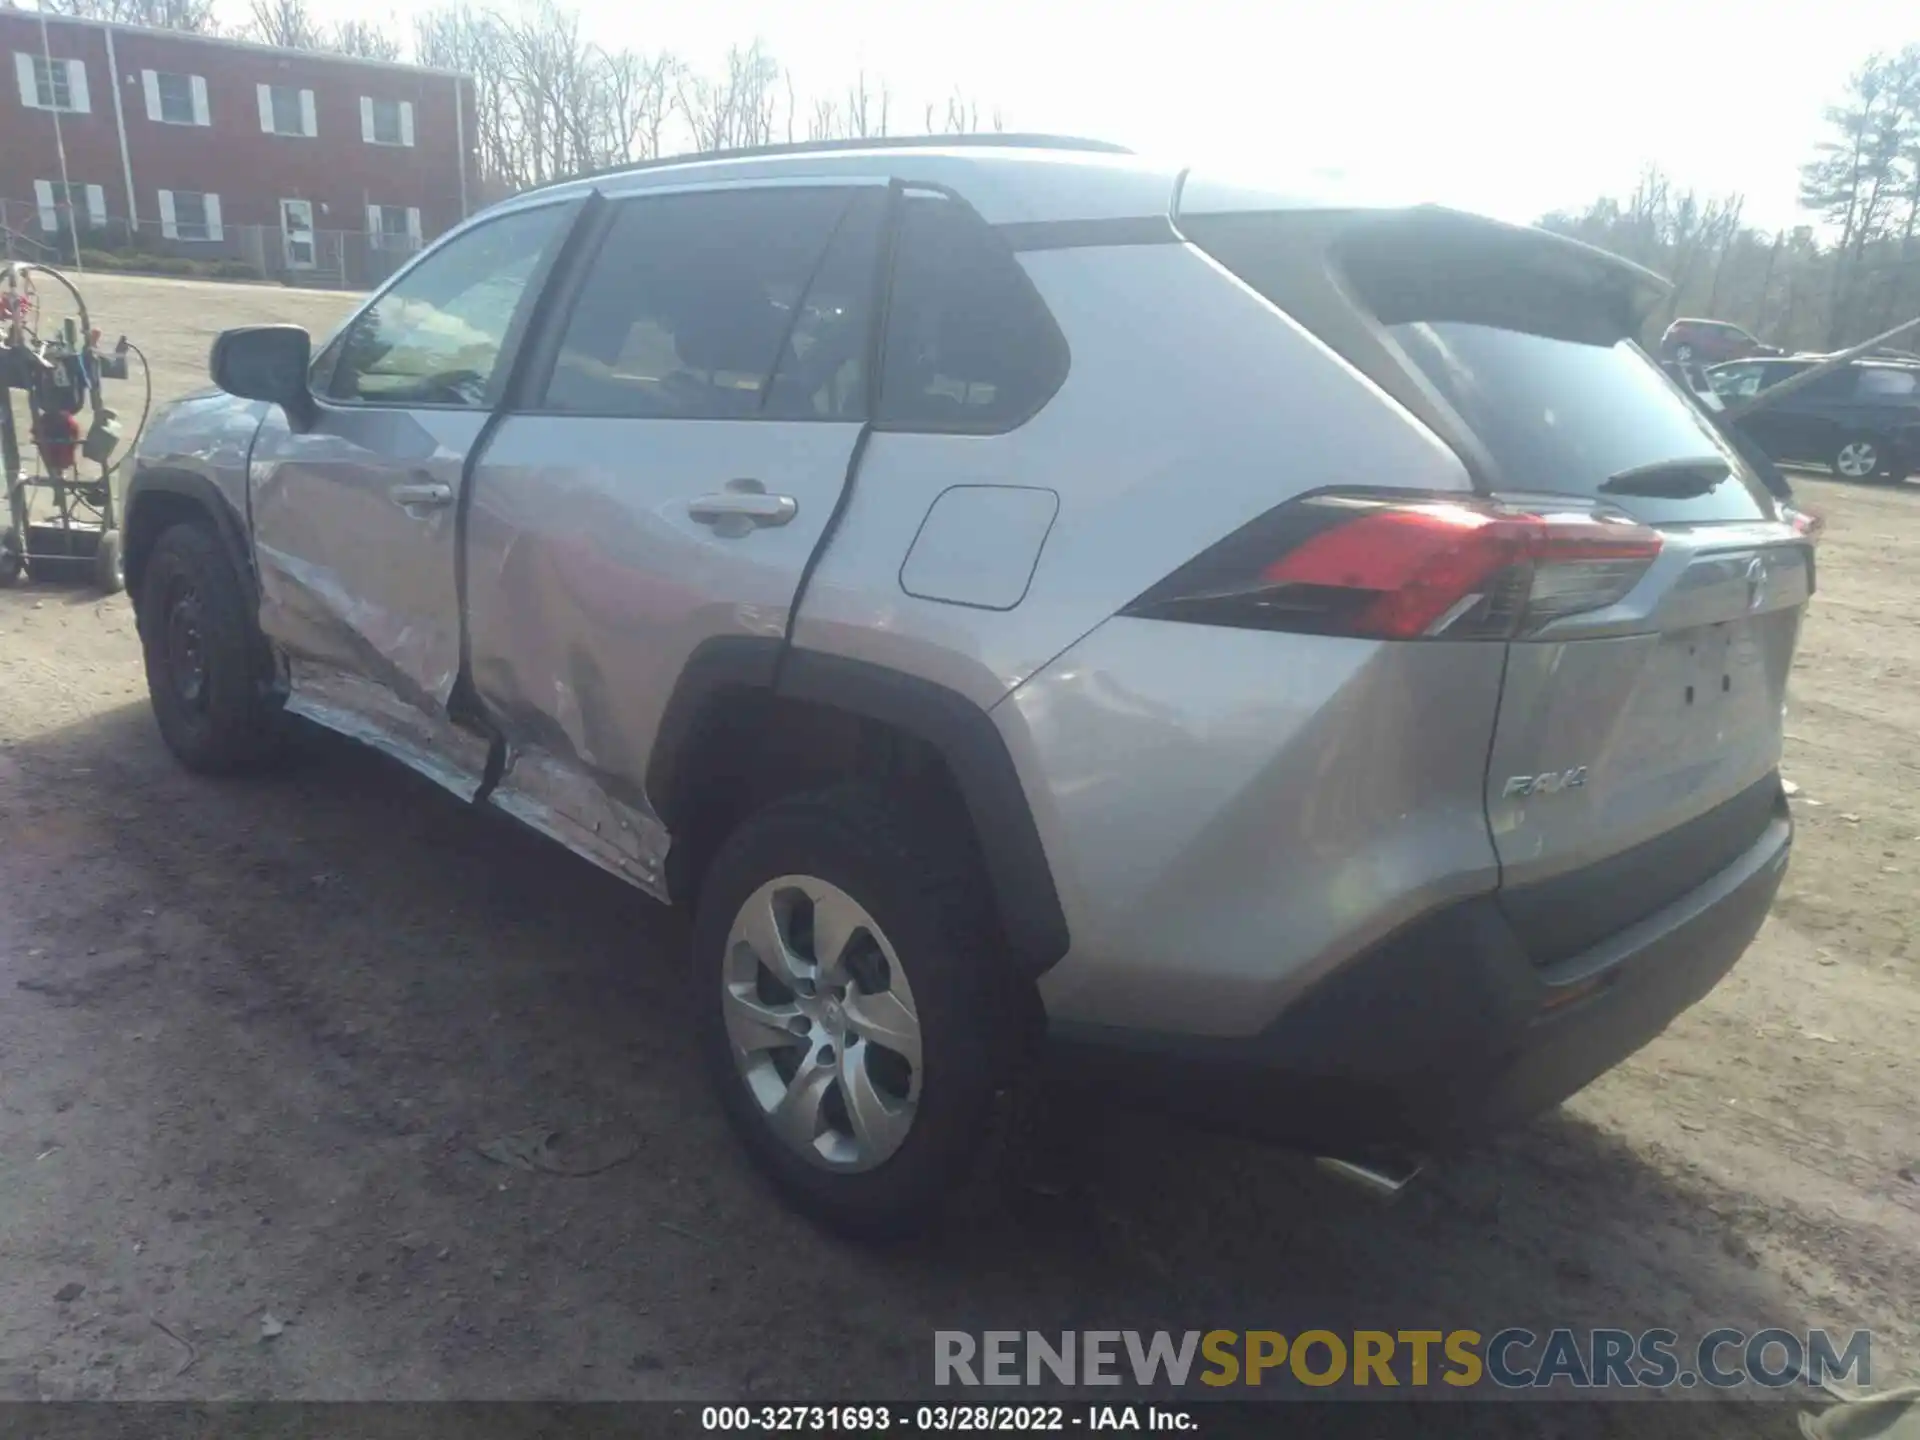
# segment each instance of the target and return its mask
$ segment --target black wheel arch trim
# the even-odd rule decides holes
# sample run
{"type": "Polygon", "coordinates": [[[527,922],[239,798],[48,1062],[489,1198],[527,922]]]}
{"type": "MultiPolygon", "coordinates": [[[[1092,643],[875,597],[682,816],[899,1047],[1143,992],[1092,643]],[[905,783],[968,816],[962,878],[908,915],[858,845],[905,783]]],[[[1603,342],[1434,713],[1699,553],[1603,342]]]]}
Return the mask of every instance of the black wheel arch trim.
{"type": "Polygon", "coordinates": [[[987,711],[952,689],[883,666],[800,648],[787,649],[774,637],[718,637],[703,643],[691,656],[662,715],[647,773],[647,793],[672,833],[694,796],[680,793],[688,782],[680,767],[701,727],[729,691],[774,693],[838,708],[894,727],[927,743],[944,759],[972,819],[1005,938],[1021,973],[1037,977],[1065,955],[1070,936],[1047,857],[1011,755],[987,711]]]}
{"type": "Polygon", "coordinates": [[[142,503],[157,494],[187,500],[210,519],[250,602],[258,603],[258,585],[244,518],[217,485],[207,477],[188,471],[169,469],[141,469],[129,482],[122,506],[123,560],[127,570],[128,586],[138,612],[138,580],[159,531],[149,534],[140,517],[150,508],[142,503]]]}

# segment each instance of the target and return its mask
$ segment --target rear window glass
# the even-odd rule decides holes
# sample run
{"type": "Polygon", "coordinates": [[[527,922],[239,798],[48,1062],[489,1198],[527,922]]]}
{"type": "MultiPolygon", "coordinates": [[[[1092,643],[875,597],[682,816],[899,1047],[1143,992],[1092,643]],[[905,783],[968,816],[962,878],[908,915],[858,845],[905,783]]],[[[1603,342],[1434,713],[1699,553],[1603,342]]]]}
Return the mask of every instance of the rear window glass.
{"type": "Polygon", "coordinates": [[[1493,484],[1499,490],[1573,494],[1603,498],[1651,524],[1749,520],[1771,513],[1763,492],[1688,402],[1631,341],[1600,344],[1459,321],[1401,323],[1388,328],[1404,352],[1483,445],[1499,472],[1493,484]],[[1706,494],[1681,498],[1610,494],[1602,488],[1611,476],[1644,466],[1718,458],[1728,461],[1733,473],[1706,494]]]}
{"type": "Polygon", "coordinates": [[[1627,338],[1640,330],[1645,305],[1660,293],[1656,278],[1585,246],[1452,211],[1420,207],[1398,212],[1259,212],[1181,217],[1182,233],[1352,363],[1458,450],[1485,488],[1600,497],[1652,524],[1751,520],[1773,512],[1759,481],[1723,442],[1698,403],[1627,338]],[[1733,472],[1706,494],[1661,497],[1601,491],[1622,470],[1720,460],[1733,472]]]}

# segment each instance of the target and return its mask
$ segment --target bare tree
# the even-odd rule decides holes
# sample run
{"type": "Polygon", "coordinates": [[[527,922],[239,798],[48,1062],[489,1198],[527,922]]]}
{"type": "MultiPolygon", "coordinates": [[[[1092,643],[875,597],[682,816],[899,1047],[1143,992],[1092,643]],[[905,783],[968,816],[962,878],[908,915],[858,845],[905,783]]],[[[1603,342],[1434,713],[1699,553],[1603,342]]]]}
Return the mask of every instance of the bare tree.
{"type": "Polygon", "coordinates": [[[219,28],[213,0],[46,0],[48,13],[87,19],[206,35],[218,33],[219,28]]]}
{"type": "Polygon", "coordinates": [[[724,75],[714,80],[683,69],[677,78],[676,97],[680,112],[691,131],[696,151],[707,151],[748,147],[772,142],[784,74],[778,63],[757,38],[748,47],[730,47],[724,75]]]}
{"type": "Polygon", "coordinates": [[[268,44],[295,49],[321,49],[321,31],[311,14],[305,0],[251,0],[249,33],[254,38],[268,44]]]}
{"type": "MultiPolygon", "coordinates": [[[[982,128],[979,105],[956,89],[946,100],[942,111],[937,111],[934,103],[929,102],[925,108],[924,127],[927,134],[971,134],[980,132],[982,128]]],[[[1001,129],[997,113],[991,117],[992,129],[1001,129]]]]}
{"type": "Polygon", "coordinates": [[[339,53],[363,58],[396,61],[402,58],[403,48],[398,39],[373,23],[362,20],[347,20],[338,24],[319,47],[339,53]]]}
{"type": "MultiPolygon", "coordinates": [[[[493,197],[569,175],[685,150],[705,151],[762,146],[778,138],[818,140],[885,135],[893,100],[886,84],[861,72],[841,94],[808,94],[759,39],[730,49],[719,72],[698,71],[670,55],[606,49],[585,38],[580,14],[561,0],[505,0],[500,8],[470,0],[446,0],[414,17],[412,52],[419,62],[472,76],[476,110],[472,135],[483,195],[493,197]]],[[[930,125],[950,131],[980,127],[981,108],[957,92],[938,109],[928,109],[930,125]]],[[[303,5],[306,0],[254,0],[257,5],[303,5]]]]}

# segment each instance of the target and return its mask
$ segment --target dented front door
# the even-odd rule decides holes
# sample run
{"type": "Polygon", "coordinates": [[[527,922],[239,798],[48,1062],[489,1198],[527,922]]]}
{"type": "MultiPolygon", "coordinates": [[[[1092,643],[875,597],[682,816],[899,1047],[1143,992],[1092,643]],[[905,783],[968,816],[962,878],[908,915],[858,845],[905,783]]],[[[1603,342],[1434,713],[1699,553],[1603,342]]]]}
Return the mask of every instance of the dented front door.
{"type": "Polygon", "coordinates": [[[250,472],[251,516],[260,575],[262,628],[289,658],[289,709],[389,751],[463,796],[472,796],[484,768],[486,743],[452,723],[447,712],[461,665],[461,620],[457,577],[458,521],[468,460],[484,431],[543,264],[572,214],[571,206],[552,204],[512,212],[474,226],[424,256],[353,320],[315,367],[316,408],[310,423],[298,430],[276,409],[256,439],[250,472]]]}

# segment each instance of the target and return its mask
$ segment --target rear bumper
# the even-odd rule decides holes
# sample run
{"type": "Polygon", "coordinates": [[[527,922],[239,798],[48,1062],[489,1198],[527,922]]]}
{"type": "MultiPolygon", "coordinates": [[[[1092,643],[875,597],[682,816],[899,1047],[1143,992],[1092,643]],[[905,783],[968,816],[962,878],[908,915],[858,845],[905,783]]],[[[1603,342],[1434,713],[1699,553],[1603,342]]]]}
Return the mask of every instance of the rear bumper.
{"type": "Polygon", "coordinates": [[[1550,1109],[1648,1042],[1715,985],[1743,953],[1763,923],[1781,881],[1791,846],[1792,823],[1783,799],[1756,841],[1712,878],[1643,919],[1568,959],[1536,965],[1491,895],[1451,905],[1412,925],[1328,976],[1257,1035],[1225,1041],[1056,1023],[1050,1032],[1057,1080],[1094,1085],[1103,1093],[1167,1105],[1204,1122],[1349,1156],[1380,1145],[1447,1151],[1550,1109]]]}

